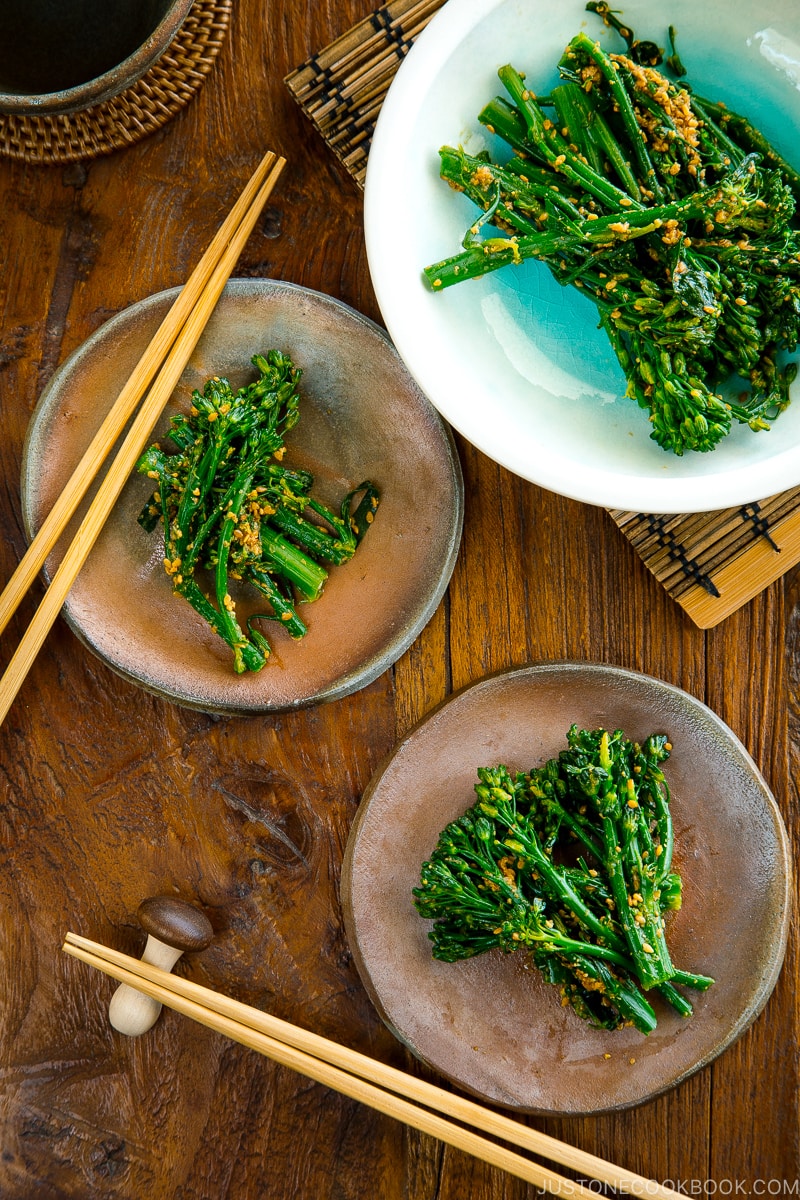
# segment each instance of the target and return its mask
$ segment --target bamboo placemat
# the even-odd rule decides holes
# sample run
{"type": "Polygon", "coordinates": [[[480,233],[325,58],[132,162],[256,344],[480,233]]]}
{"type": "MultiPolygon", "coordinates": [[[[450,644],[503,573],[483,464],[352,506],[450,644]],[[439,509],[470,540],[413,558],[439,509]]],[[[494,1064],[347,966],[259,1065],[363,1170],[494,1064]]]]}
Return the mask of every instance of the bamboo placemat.
{"type": "Polygon", "coordinates": [[[391,0],[326,48],[311,57],[285,80],[294,98],[359,185],[363,187],[370,142],[380,108],[397,69],[418,36],[445,0],[391,0]]]}
{"type": "Polygon", "coordinates": [[[659,515],[610,510],[610,514],[653,574],[700,628],[712,628],[800,561],[800,487],[741,507],[696,514],[659,515]]]}
{"type": "MultiPolygon", "coordinates": [[[[698,627],[710,629],[800,562],[800,487],[758,502],[710,513],[661,515],[612,510],[610,515],[658,580],[698,627]]],[[[444,0],[391,0],[327,47],[312,56],[285,79],[289,91],[357,183],[363,187],[371,139],[381,105],[401,61],[444,0]]]]}
{"type": "Polygon", "coordinates": [[[0,156],[40,164],[62,164],[95,158],[136,143],[166,123],[192,99],[210,71],[227,32],[233,0],[196,0],[180,30],[167,50],[137,83],[106,101],[72,114],[29,116],[6,114],[0,116],[0,156]]]}

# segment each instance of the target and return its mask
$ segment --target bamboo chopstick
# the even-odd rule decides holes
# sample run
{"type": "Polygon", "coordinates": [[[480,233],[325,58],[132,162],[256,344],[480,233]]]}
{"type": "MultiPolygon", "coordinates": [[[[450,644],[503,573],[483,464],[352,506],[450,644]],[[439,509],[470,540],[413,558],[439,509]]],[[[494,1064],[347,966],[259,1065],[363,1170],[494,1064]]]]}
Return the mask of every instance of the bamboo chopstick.
{"type": "Polygon", "coordinates": [[[224,250],[250,208],[267,173],[276,161],[276,154],[267,152],[181,291],[89,445],[75,470],[36,534],[0,596],[0,634],[4,629],[93,480],[101,463],[105,460],[192,310],[224,250]]]}
{"type": "Polygon", "coordinates": [[[278,1018],[73,933],[67,933],[62,950],[210,1028],[324,1084],[557,1195],[594,1196],[597,1193],[451,1123],[446,1118],[453,1118],[619,1190],[660,1200],[676,1200],[676,1192],[482,1106],[278,1018]],[[432,1113],[416,1107],[414,1100],[438,1112],[432,1113]]]}
{"type": "MultiPolygon", "coordinates": [[[[215,1031],[345,1095],[470,1154],[550,1192],[590,1200],[593,1194],[589,1189],[550,1172],[511,1151],[457,1126],[435,1113],[430,1112],[377,1085],[258,1030],[234,1017],[221,1014],[204,1003],[185,997],[170,986],[175,980],[166,972],[159,972],[154,978],[144,977],[136,970],[114,965],[92,952],[76,946],[68,933],[64,948],[67,952],[215,1031]]],[[[381,1065],[373,1062],[373,1069],[381,1065]]],[[[132,969],[137,960],[131,960],[132,969]]]]}
{"type": "Polygon", "coordinates": [[[154,380],[126,436],[0,682],[0,719],[2,723],[69,591],[148,440],[191,355],[263,207],[286,162],[271,153],[265,157],[177,299],[89,447],[35,541],[0,598],[0,632],[64,528],[154,375],[154,380]]]}

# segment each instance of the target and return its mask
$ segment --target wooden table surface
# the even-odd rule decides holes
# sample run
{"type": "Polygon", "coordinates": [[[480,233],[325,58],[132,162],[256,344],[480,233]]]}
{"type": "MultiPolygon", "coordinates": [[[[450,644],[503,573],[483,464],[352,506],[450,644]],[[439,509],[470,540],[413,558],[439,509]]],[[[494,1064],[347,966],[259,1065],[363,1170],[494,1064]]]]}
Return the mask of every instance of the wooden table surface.
{"type": "MultiPolygon", "coordinates": [[[[800,576],[795,570],[710,633],[697,630],[650,576],[605,512],[562,499],[512,476],[460,441],[466,496],[464,543],[447,596],[427,628],[395,667],[355,696],[293,715],[224,719],[178,708],[125,683],[97,661],[59,620],[0,731],[2,778],[0,837],[0,1194],[4,1200],[79,1198],[282,1200],[519,1200],[535,1190],[349,1102],[169,1012],[142,1039],[126,1040],[111,1031],[105,1014],[113,985],[60,953],[63,934],[70,928],[135,954],[142,948],[134,911],[145,896],[173,890],[201,904],[215,926],[215,942],[185,968],[191,976],[388,1061],[421,1071],[381,1023],[362,988],[345,939],[337,889],[349,824],[372,772],[400,735],[451,692],[500,668],[547,659],[595,660],[642,670],[683,688],[712,707],[742,739],[769,782],[796,841],[800,739],[798,656],[800,576]]],[[[282,81],[289,71],[371,11],[371,0],[240,1],[224,48],[203,89],[183,112],[141,144],[85,165],[46,168],[0,161],[2,576],[7,579],[25,547],[18,486],[23,438],[36,399],[57,365],[110,316],[153,292],[183,282],[266,147],[286,154],[289,166],[235,273],[288,280],[329,293],[379,321],[365,256],[361,194],[295,106],[282,81]]],[[[692,1195],[798,1194],[798,947],[792,938],[781,978],[763,1014],[732,1048],[673,1092],[623,1114],[531,1123],[692,1195]]],[[[12,622],[2,652],[6,662],[41,593],[38,585],[12,622]]]]}

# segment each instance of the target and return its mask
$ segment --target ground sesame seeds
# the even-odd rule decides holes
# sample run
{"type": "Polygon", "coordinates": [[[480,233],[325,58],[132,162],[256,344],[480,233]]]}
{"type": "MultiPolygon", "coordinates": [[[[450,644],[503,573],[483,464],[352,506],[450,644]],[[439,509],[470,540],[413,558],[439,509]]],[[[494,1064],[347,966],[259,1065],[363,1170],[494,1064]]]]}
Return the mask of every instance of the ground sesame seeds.
{"type": "Polygon", "coordinates": [[[487,165],[483,164],[475,170],[470,178],[470,183],[475,187],[486,190],[494,183],[494,176],[490,168],[487,165]]]}

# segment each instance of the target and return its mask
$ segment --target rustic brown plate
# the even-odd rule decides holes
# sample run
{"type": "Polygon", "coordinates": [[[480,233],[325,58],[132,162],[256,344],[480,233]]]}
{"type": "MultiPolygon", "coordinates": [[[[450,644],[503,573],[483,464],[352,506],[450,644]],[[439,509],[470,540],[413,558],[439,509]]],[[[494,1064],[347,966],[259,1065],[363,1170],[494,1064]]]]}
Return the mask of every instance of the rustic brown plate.
{"type": "MultiPolygon", "coordinates": [[[[192,391],[212,375],[226,375],[236,387],[254,377],[251,355],[278,347],[303,368],[300,424],[287,436],[287,462],[313,471],[316,496],[333,506],[365,478],[378,484],[383,498],[375,520],[352,562],[332,569],[321,598],[301,609],[309,634],[296,643],[272,623],[264,625],[274,653],[261,672],[235,676],[229,649],[183,601],[174,597],[162,564],[163,544],[160,533],[145,534],[136,519],[153,483],[138,475],[130,480],[70,594],[64,613],[74,632],[115,671],[151,691],[190,707],[219,712],[281,711],[343,696],[370,683],[403,653],[431,617],[450,579],[460,539],[464,501],[460,470],[450,432],[411,379],[382,329],[338,300],[291,284],[262,280],[234,280],[228,285],[187,367],[171,404],[186,407],[192,391]]],[[[37,405],[26,439],[22,479],[23,513],[29,535],[37,528],[177,294],[173,289],[132,306],[100,328],[57,372],[37,405]]],[[[256,594],[238,597],[240,618],[264,609],[256,594]]],[[[46,566],[51,575],[60,555],[54,554],[46,566]]]]}
{"type": "Polygon", "coordinates": [[[561,663],[534,666],[492,676],[448,700],[408,734],[373,778],[363,798],[347,845],[341,893],[349,942],[365,986],[385,1022],[415,1055],[467,1090],[494,1103],[530,1113],[579,1114],[628,1107],[659,1094],[707,1064],[733,1042],[762,1009],[776,981],[783,959],[788,925],[791,872],[787,838],[775,801],[744,746],[713,712],[683,691],[644,675],[603,665],[561,663]],[[573,721],[585,727],[621,728],[634,739],[665,731],[675,746],[665,769],[672,791],[676,843],[675,864],[684,877],[684,907],[671,918],[668,937],[674,962],[717,980],[708,993],[692,995],[695,1012],[688,1021],[655,998],[659,1027],[647,1038],[632,1029],[610,1032],[593,1029],[560,1004],[560,996],[522,956],[494,952],[453,965],[432,960],[427,932],[432,926],[415,912],[411,893],[443,827],[473,804],[477,767],[505,763],[511,770],[527,769],[557,754],[573,721]]]}

